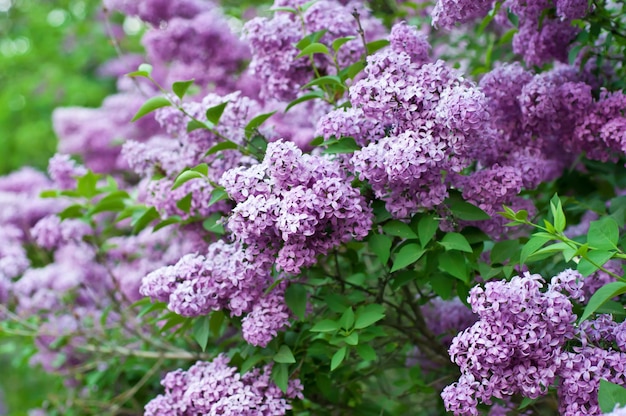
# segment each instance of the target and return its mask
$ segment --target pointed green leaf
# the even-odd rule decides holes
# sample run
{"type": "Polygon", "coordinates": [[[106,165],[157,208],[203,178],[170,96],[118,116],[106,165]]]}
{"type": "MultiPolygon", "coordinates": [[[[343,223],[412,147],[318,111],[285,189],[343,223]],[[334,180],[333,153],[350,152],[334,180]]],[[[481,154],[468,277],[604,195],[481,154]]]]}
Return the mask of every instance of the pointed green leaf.
{"type": "Polygon", "coordinates": [[[579,320],[579,324],[584,321],[590,316],[598,310],[598,308],[611,299],[619,295],[626,293],[626,283],[622,282],[612,282],[603,286],[593,294],[584,310],[584,311],[579,320]]]}
{"type": "Polygon", "coordinates": [[[296,59],[306,56],[316,54],[329,54],[329,50],[327,46],[321,43],[311,43],[305,47],[301,51],[296,57],[296,59]]]}
{"type": "Polygon", "coordinates": [[[310,330],[310,332],[332,332],[337,331],[340,327],[340,326],[339,322],[328,319],[325,319],[315,324],[310,330]]]}
{"type": "Polygon", "coordinates": [[[456,200],[452,200],[449,204],[449,208],[454,216],[462,220],[469,221],[473,221],[486,220],[490,219],[490,216],[480,208],[470,203],[464,201],[456,200]]]}
{"type": "Polygon", "coordinates": [[[620,385],[601,379],[598,394],[598,402],[603,414],[607,414],[613,412],[616,407],[621,408],[626,407],[626,388],[620,385]]]}
{"type": "Polygon", "coordinates": [[[178,81],[173,83],[172,88],[173,91],[178,98],[182,100],[191,85],[193,85],[194,81],[195,80],[188,80],[186,81],[178,81]]]}
{"type": "Polygon", "coordinates": [[[352,332],[344,338],[344,342],[349,345],[354,346],[358,345],[359,341],[359,336],[357,332],[352,332]]]}
{"type": "Polygon", "coordinates": [[[150,207],[143,212],[136,220],[130,222],[133,227],[133,234],[137,234],[144,229],[153,221],[160,218],[160,214],[158,212],[154,207],[150,207]]]}
{"type": "Polygon", "coordinates": [[[139,119],[147,114],[156,110],[163,107],[172,106],[169,100],[162,96],[156,96],[158,97],[153,97],[149,99],[143,104],[135,115],[131,120],[133,122],[139,119]]]}
{"type": "Polygon", "coordinates": [[[223,217],[221,213],[215,212],[205,219],[202,224],[204,229],[215,234],[221,235],[225,233],[224,226],[220,223],[223,217]]]}
{"type": "Polygon", "coordinates": [[[303,102],[318,98],[323,98],[324,96],[324,92],[320,90],[316,90],[307,93],[290,102],[285,109],[285,114],[291,108],[296,105],[303,102]]]}
{"type": "Polygon", "coordinates": [[[439,254],[439,269],[466,283],[469,283],[469,272],[465,260],[465,256],[459,252],[455,251],[450,251],[439,254]]]}
{"type": "Polygon", "coordinates": [[[297,283],[290,284],[285,293],[285,301],[287,305],[295,316],[301,320],[305,317],[307,302],[307,292],[305,286],[297,283]]]}
{"type": "Polygon", "coordinates": [[[205,351],[208,344],[209,337],[210,333],[209,326],[209,316],[202,316],[195,319],[193,326],[192,335],[194,339],[198,343],[200,347],[203,352],[205,351]]]}
{"type": "Polygon", "coordinates": [[[210,148],[205,154],[205,156],[208,156],[214,154],[223,150],[236,149],[240,148],[237,144],[229,140],[225,140],[225,141],[219,143],[210,148]]]}
{"type": "Polygon", "coordinates": [[[611,251],[598,250],[594,250],[586,253],[585,257],[579,261],[577,269],[582,275],[586,277],[590,275],[596,271],[608,261],[612,258],[615,252],[611,251]]]}
{"type": "Polygon", "coordinates": [[[383,265],[386,264],[390,256],[392,243],[392,239],[386,235],[376,234],[371,234],[368,240],[368,244],[370,249],[378,258],[383,265]]]}
{"type": "Polygon", "coordinates": [[[612,217],[605,217],[600,220],[591,222],[587,236],[587,242],[591,248],[603,250],[616,250],[619,239],[619,228],[617,223],[612,217]]]}
{"type": "Polygon", "coordinates": [[[186,213],[189,213],[191,207],[192,201],[192,193],[190,192],[184,197],[178,201],[176,203],[177,208],[181,210],[186,213]]]}
{"type": "Polygon", "coordinates": [[[288,388],[289,375],[288,364],[280,363],[272,367],[272,371],[271,378],[274,383],[280,388],[283,393],[286,393],[288,388]]]}
{"type": "Polygon", "coordinates": [[[377,322],[385,317],[385,309],[382,305],[376,304],[371,304],[364,307],[358,308],[356,312],[356,317],[354,325],[354,329],[362,329],[370,326],[377,322]]]}
{"type": "Polygon", "coordinates": [[[331,371],[334,371],[344,360],[346,356],[347,352],[347,347],[343,346],[345,347],[340,348],[333,356],[331,360],[331,368],[330,366],[331,371]]]}
{"type": "Polygon", "coordinates": [[[421,245],[424,247],[428,244],[435,234],[439,226],[439,220],[436,219],[434,215],[429,215],[421,218],[418,224],[418,234],[421,245]]]}
{"type": "Polygon", "coordinates": [[[340,325],[340,327],[346,330],[351,330],[354,324],[355,319],[355,315],[353,310],[352,307],[348,307],[344,312],[339,321],[340,325]]]}
{"type": "Polygon", "coordinates": [[[217,125],[228,103],[228,101],[223,103],[222,103],[210,108],[206,110],[206,117],[208,121],[214,125],[217,125]]]}
{"type": "Polygon", "coordinates": [[[211,193],[211,197],[209,201],[208,206],[211,206],[216,203],[220,201],[229,199],[229,197],[227,193],[224,189],[220,188],[215,188],[211,193]]]}
{"type": "Polygon", "coordinates": [[[200,178],[204,178],[206,177],[199,172],[197,172],[192,170],[188,170],[183,172],[176,178],[172,187],[172,190],[176,189],[183,185],[185,183],[193,179],[200,178]]]}
{"type": "Polygon", "coordinates": [[[276,113],[276,111],[272,111],[272,112],[261,114],[255,117],[248,122],[244,129],[245,135],[248,139],[254,134],[263,123],[276,113]]]}
{"type": "Polygon", "coordinates": [[[467,240],[462,234],[454,232],[449,232],[451,233],[446,233],[442,239],[439,243],[447,250],[456,250],[471,253],[473,252],[472,248],[467,240]]]}
{"type": "Polygon", "coordinates": [[[525,264],[527,258],[535,252],[553,238],[551,237],[540,235],[533,235],[529,240],[529,241],[525,243],[522,249],[520,256],[520,264],[525,264]]]}
{"type": "Polygon", "coordinates": [[[409,225],[398,220],[391,220],[384,225],[383,228],[384,233],[388,235],[395,236],[405,239],[414,239],[418,237],[415,232],[411,229],[409,225]]]}
{"type": "Polygon", "coordinates": [[[278,352],[273,356],[273,360],[278,363],[283,363],[288,364],[295,363],[296,361],[294,356],[290,348],[286,345],[281,345],[278,352]]]}
{"type": "Polygon", "coordinates": [[[350,137],[342,137],[337,141],[333,143],[329,144],[323,153],[327,154],[353,153],[355,151],[360,149],[354,138],[350,137]]]}
{"type": "Polygon", "coordinates": [[[392,273],[403,268],[408,266],[414,263],[421,258],[426,251],[416,243],[412,243],[404,246],[399,250],[394,260],[392,269],[391,270],[392,273]]]}
{"type": "Polygon", "coordinates": [[[332,43],[331,45],[332,49],[336,52],[346,43],[357,38],[354,36],[346,36],[348,37],[343,37],[335,39],[332,43]]]}
{"type": "Polygon", "coordinates": [[[377,357],[377,356],[376,352],[372,346],[368,344],[362,343],[356,347],[357,354],[365,361],[375,361],[377,357]]]}
{"type": "Polygon", "coordinates": [[[379,39],[381,40],[377,40],[367,43],[366,48],[367,46],[367,53],[370,55],[390,44],[389,40],[383,39],[379,39]]]}

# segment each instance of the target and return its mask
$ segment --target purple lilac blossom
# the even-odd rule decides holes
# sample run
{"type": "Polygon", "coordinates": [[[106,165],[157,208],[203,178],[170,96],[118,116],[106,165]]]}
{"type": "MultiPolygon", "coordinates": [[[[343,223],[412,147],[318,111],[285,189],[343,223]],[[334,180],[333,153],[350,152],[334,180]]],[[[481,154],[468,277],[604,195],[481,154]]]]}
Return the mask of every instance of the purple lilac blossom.
{"type": "Polygon", "coordinates": [[[296,379],[289,381],[287,392],[283,393],[270,379],[271,365],[267,365],[261,369],[257,368],[241,376],[236,368],[228,366],[229,360],[225,355],[221,354],[210,362],[198,362],[186,371],[180,369],[166,374],[161,383],[165,388],[165,394],[157,396],[145,406],[145,416],[170,416],[194,414],[245,416],[283,416],[291,407],[287,400],[302,398],[302,384],[296,379]]]}
{"type": "Polygon", "coordinates": [[[231,92],[235,86],[234,82],[236,78],[234,74],[238,72],[245,60],[249,59],[249,54],[246,45],[232,32],[220,10],[215,7],[209,10],[190,17],[174,17],[166,25],[149,29],[142,39],[150,62],[156,69],[153,75],[158,81],[167,85],[179,80],[194,79],[196,84],[204,88],[212,84],[221,91],[231,92]]]}
{"type": "Polygon", "coordinates": [[[432,17],[432,24],[436,27],[451,28],[458,23],[466,23],[478,18],[485,16],[491,9],[493,4],[493,0],[437,0],[434,8],[431,13],[432,17]]]}
{"type": "Polygon", "coordinates": [[[543,292],[544,281],[541,276],[528,274],[513,277],[510,282],[503,281],[486,283],[484,289],[478,285],[470,291],[469,301],[473,311],[481,317],[478,322],[455,337],[449,351],[451,358],[461,369],[462,374],[458,382],[445,388],[442,395],[447,410],[457,415],[478,415],[477,402],[490,403],[492,398],[503,398],[517,393],[530,398],[536,398],[546,393],[548,388],[554,381],[562,363],[561,352],[566,342],[574,337],[574,323],[576,319],[568,296],[559,292],[564,282],[570,281],[576,272],[570,272],[557,279],[553,279],[550,286],[543,292]]]}
{"type": "MultiPolygon", "coordinates": [[[[249,42],[252,56],[249,70],[262,80],[260,97],[264,99],[273,99],[288,101],[296,98],[299,88],[314,78],[315,73],[308,57],[295,58],[300,52],[294,45],[307,35],[324,29],[328,30],[319,41],[329,46],[332,41],[338,38],[354,35],[356,38],[344,44],[337,53],[338,64],[343,68],[358,61],[364,52],[362,44],[358,36],[358,25],[352,13],[356,9],[359,13],[361,24],[368,40],[376,40],[385,33],[384,25],[363,8],[363,2],[355,1],[349,2],[345,5],[333,0],[323,0],[315,3],[302,14],[304,28],[296,15],[286,12],[276,12],[271,19],[258,17],[247,22],[244,27],[244,39],[249,42]]],[[[314,64],[318,73],[326,75],[336,74],[336,68],[329,56],[317,54],[314,58],[314,64]]]]}
{"type": "Polygon", "coordinates": [[[48,173],[55,186],[64,190],[76,188],[76,178],[83,176],[87,173],[87,169],[70,158],[70,155],[57,153],[49,160],[48,169],[48,173]]]}
{"type": "Polygon", "coordinates": [[[275,254],[277,268],[290,273],[299,273],[302,268],[314,264],[318,255],[326,254],[343,242],[364,238],[372,226],[372,211],[358,190],[351,186],[347,175],[338,162],[319,156],[304,154],[292,143],[279,141],[269,144],[263,162],[257,165],[232,169],[224,174],[220,181],[230,196],[237,204],[227,222],[227,227],[238,240],[251,247],[265,247],[265,256],[275,254]]]}
{"type": "Polygon", "coordinates": [[[109,9],[120,11],[126,15],[137,16],[146,22],[150,23],[155,26],[168,21],[175,17],[191,18],[200,13],[215,8],[214,2],[207,0],[104,0],[104,6],[109,9]]]}

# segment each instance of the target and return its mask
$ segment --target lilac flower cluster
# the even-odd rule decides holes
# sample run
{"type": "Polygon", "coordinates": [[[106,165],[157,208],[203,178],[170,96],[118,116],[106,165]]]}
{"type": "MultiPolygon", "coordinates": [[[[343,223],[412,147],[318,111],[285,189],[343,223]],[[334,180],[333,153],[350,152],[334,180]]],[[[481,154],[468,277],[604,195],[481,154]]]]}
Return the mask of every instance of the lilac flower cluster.
{"type": "MultiPolygon", "coordinates": [[[[353,15],[355,8],[359,14],[361,25],[368,39],[375,40],[385,33],[384,25],[365,10],[361,1],[349,1],[345,5],[335,0],[322,0],[316,2],[299,15],[288,12],[276,12],[271,19],[258,17],[247,22],[244,27],[244,37],[249,42],[252,56],[249,70],[261,80],[261,98],[287,101],[295,98],[300,87],[310,81],[314,76],[314,70],[308,57],[295,58],[301,51],[294,46],[308,34],[324,30],[328,30],[318,42],[328,45],[335,39],[348,36],[355,36],[356,38],[344,44],[338,52],[337,63],[342,68],[358,61],[364,52],[362,43],[358,36],[358,25],[353,15]]],[[[318,74],[331,75],[338,72],[330,56],[317,54],[313,63],[318,74]]],[[[275,7],[299,7],[303,2],[283,2],[275,1],[275,7]]]]}
{"type": "Polygon", "coordinates": [[[227,222],[228,228],[239,241],[258,251],[260,261],[276,262],[278,268],[290,273],[299,273],[301,268],[314,264],[318,255],[326,254],[343,242],[364,238],[372,226],[372,212],[358,190],[351,186],[347,175],[339,163],[323,157],[304,154],[292,143],[278,141],[268,145],[264,160],[257,165],[232,169],[224,174],[220,181],[230,196],[237,204],[227,222]]]}
{"type": "MultiPolygon", "coordinates": [[[[510,25],[505,11],[510,10],[519,18],[519,28],[513,39],[513,49],[515,53],[523,55],[524,61],[529,65],[540,65],[554,60],[567,61],[568,46],[575,38],[579,30],[571,24],[572,20],[582,18],[590,11],[588,2],[584,0],[560,0],[553,2],[546,0],[507,0],[502,3],[500,15],[495,20],[506,27],[510,25]],[[544,13],[551,9],[554,13],[544,13]]],[[[438,0],[432,12],[432,22],[435,27],[451,28],[458,23],[466,23],[487,15],[494,5],[494,1],[448,0],[438,0]]]]}
{"type": "Polygon", "coordinates": [[[109,9],[119,11],[129,16],[137,16],[144,21],[158,27],[160,24],[165,23],[176,17],[185,18],[191,18],[202,12],[215,8],[214,2],[207,0],[127,0],[104,0],[104,6],[109,9]]]}
{"type": "MultiPolygon", "coordinates": [[[[159,132],[159,127],[153,116],[148,115],[134,123],[129,122],[144,102],[146,98],[134,90],[130,90],[107,97],[101,107],[96,109],[84,108],[57,108],[53,113],[53,127],[59,140],[58,152],[65,154],[75,154],[81,156],[87,168],[99,173],[111,173],[126,167],[123,161],[119,159],[120,148],[114,144],[123,140],[137,140],[142,141],[159,132]]],[[[57,163],[56,159],[51,166],[55,167],[57,163]]]]}
{"type": "Polygon", "coordinates": [[[478,322],[455,337],[449,350],[451,358],[461,369],[462,374],[458,382],[445,388],[442,395],[447,410],[457,415],[478,415],[477,407],[478,401],[490,404],[493,397],[500,399],[518,393],[525,397],[536,398],[546,393],[548,386],[552,385],[562,362],[561,353],[566,341],[574,337],[575,317],[569,297],[559,291],[573,291],[575,297],[580,289],[577,282],[583,278],[575,272],[567,271],[554,278],[545,292],[541,290],[544,282],[541,276],[528,274],[514,277],[509,281],[487,282],[484,289],[478,286],[471,290],[469,300],[473,311],[481,317],[478,322]]]}
{"type": "Polygon", "coordinates": [[[237,369],[228,365],[230,360],[222,353],[210,362],[198,362],[186,371],[180,369],[169,373],[164,377],[161,383],[165,388],[165,394],[157,396],[145,406],[145,416],[180,416],[196,414],[234,416],[283,416],[291,407],[287,400],[302,398],[302,384],[296,379],[289,381],[287,392],[283,393],[270,379],[271,365],[267,365],[261,369],[257,368],[240,376],[237,369]]]}
{"type": "Polygon", "coordinates": [[[166,85],[179,80],[194,79],[197,85],[204,87],[211,83],[222,91],[228,92],[236,86],[236,78],[234,74],[240,70],[244,61],[249,59],[248,49],[231,30],[219,8],[204,7],[196,10],[197,14],[188,13],[184,16],[171,18],[166,25],[154,27],[147,31],[142,40],[146,50],[149,61],[157,70],[153,75],[158,80],[166,85]]]}
{"type": "Polygon", "coordinates": [[[278,331],[289,325],[289,313],[284,300],[284,284],[279,285],[266,295],[265,291],[272,283],[271,264],[262,265],[248,260],[249,254],[238,244],[227,244],[222,239],[209,246],[206,255],[186,254],[175,265],[163,267],[150,273],[143,279],[140,292],[152,299],[168,303],[168,308],[179,315],[191,317],[205,315],[216,310],[228,310],[232,316],[248,315],[243,318],[242,330],[244,338],[252,345],[266,346],[277,335],[278,331]]]}
{"type": "Polygon", "coordinates": [[[421,34],[401,24],[393,27],[390,39],[391,47],[369,56],[364,78],[356,83],[350,90],[350,99],[354,108],[345,112],[338,110],[330,113],[319,122],[318,130],[325,138],[350,136],[366,147],[354,153],[351,163],[360,178],[369,182],[376,196],[385,201],[388,210],[394,217],[405,218],[423,208],[429,209],[441,204],[448,195],[444,172],[459,172],[469,165],[469,149],[486,136],[489,118],[485,96],[477,87],[441,61],[426,63],[430,47],[421,34]]]}

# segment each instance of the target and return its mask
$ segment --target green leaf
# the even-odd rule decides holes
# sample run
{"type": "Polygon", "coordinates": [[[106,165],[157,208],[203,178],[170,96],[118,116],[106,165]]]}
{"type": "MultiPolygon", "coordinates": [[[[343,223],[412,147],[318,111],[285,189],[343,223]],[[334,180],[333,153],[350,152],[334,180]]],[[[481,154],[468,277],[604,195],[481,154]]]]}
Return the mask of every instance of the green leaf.
{"type": "Polygon", "coordinates": [[[313,43],[317,43],[328,31],[328,29],[322,29],[322,30],[312,33],[306,36],[299,41],[295,46],[298,49],[302,51],[302,50],[313,43]]]}
{"type": "Polygon", "coordinates": [[[473,252],[472,248],[467,240],[462,234],[454,232],[449,232],[451,233],[446,233],[442,239],[439,243],[444,247],[446,251],[451,250],[456,250],[471,253],[473,252]]]}
{"type": "Polygon", "coordinates": [[[330,144],[328,146],[323,153],[328,154],[351,153],[355,151],[360,149],[356,142],[354,138],[350,137],[343,137],[337,141],[330,144]]]}
{"type": "Polygon", "coordinates": [[[354,346],[358,345],[359,340],[359,336],[357,332],[352,332],[344,338],[344,342],[349,345],[354,346]]]}
{"type": "Polygon", "coordinates": [[[208,164],[206,163],[201,163],[189,170],[202,174],[203,176],[207,176],[208,174],[208,164]]]}
{"type": "Polygon", "coordinates": [[[490,253],[490,258],[492,263],[503,263],[509,259],[513,259],[519,254],[520,250],[520,246],[519,241],[515,240],[506,240],[495,243],[490,253]]]}
{"type": "Polygon", "coordinates": [[[215,188],[211,193],[211,197],[209,201],[208,206],[211,206],[220,201],[229,199],[228,193],[222,188],[215,188]]]}
{"type": "Polygon", "coordinates": [[[200,347],[203,352],[205,351],[208,344],[209,336],[210,335],[209,318],[208,316],[203,316],[196,318],[193,324],[192,335],[194,339],[198,343],[200,347]]]}
{"type": "Polygon", "coordinates": [[[357,354],[365,361],[374,361],[378,358],[376,352],[372,346],[364,343],[359,345],[356,348],[357,354]]]}
{"type": "Polygon", "coordinates": [[[582,275],[586,277],[599,269],[598,265],[599,266],[603,266],[606,262],[612,258],[615,252],[611,251],[598,250],[589,251],[579,262],[577,269],[582,275]]]}
{"type": "Polygon", "coordinates": [[[332,49],[336,52],[346,43],[357,38],[354,36],[346,36],[348,37],[343,37],[335,39],[332,43],[331,45],[332,49]]]}
{"type": "Polygon", "coordinates": [[[439,226],[439,220],[436,219],[434,215],[429,215],[421,218],[418,224],[418,232],[419,240],[424,248],[428,244],[435,234],[439,226]]]}
{"type": "Polygon", "coordinates": [[[286,289],[285,296],[285,301],[287,305],[296,317],[297,316],[301,321],[305,317],[307,301],[307,292],[305,286],[297,283],[293,283],[286,289]]]}
{"type": "Polygon", "coordinates": [[[254,367],[254,366],[260,362],[265,358],[263,355],[259,354],[254,354],[250,356],[241,364],[240,369],[240,374],[244,374],[254,367]]]}
{"type": "Polygon", "coordinates": [[[172,88],[173,91],[178,98],[182,100],[191,85],[193,85],[194,81],[195,80],[188,80],[186,81],[178,81],[173,83],[172,88]]]}
{"type": "Polygon", "coordinates": [[[222,103],[212,107],[206,110],[206,117],[208,121],[214,125],[217,125],[228,103],[228,101],[223,103],[222,103]]]}
{"type": "Polygon", "coordinates": [[[425,251],[419,244],[415,243],[410,243],[400,248],[394,260],[392,269],[391,270],[392,273],[403,268],[408,266],[414,263],[421,258],[425,251]]]}
{"type": "Polygon", "coordinates": [[[82,196],[89,199],[100,193],[97,190],[97,183],[101,176],[96,174],[89,170],[88,173],[81,177],[77,178],[77,192],[82,196]]]}
{"type": "Polygon", "coordinates": [[[439,255],[439,269],[466,283],[469,283],[469,273],[466,264],[464,255],[459,252],[453,251],[449,252],[444,252],[439,255]]]}
{"type": "Polygon", "coordinates": [[[454,216],[462,220],[469,221],[473,221],[486,220],[490,219],[490,216],[480,208],[468,202],[459,200],[453,200],[449,202],[449,208],[454,216]]]}
{"type": "Polygon", "coordinates": [[[330,366],[331,371],[334,371],[344,360],[347,354],[347,347],[346,348],[345,346],[336,351],[331,360],[331,368],[330,366]]]}
{"type": "Polygon", "coordinates": [[[324,92],[320,90],[314,90],[316,91],[311,91],[305,94],[290,102],[285,109],[285,113],[289,111],[289,109],[298,104],[307,101],[318,98],[323,98],[324,96],[324,92]]]}
{"type": "Polygon", "coordinates": [[[340,326],[339,322],[328,319],[325,319],[315,324],[309,331],[312,332],[332,332],[337,331],[340,327],[340,326]]]}
{"type": "Polygon", "coordinates": [[[149,99],[143,104],[135,115],[131,120],[133,122],[139,119],[149,113],[163,107],[171,106],[170,101],[166,98],[162,96],[156,96],[158,97],[153,97],[149,99]]]}
{"type": "Polygon", "coordinates": [[[93,207],[88,211],[88,215],[94,215],[101,212],[118,212],[124,209],[125,205],[124,200],[120,199],[106,200],[104,199],[100,201],[93,207]]]}
{"type": "Polygon", "coordinates": [[[305,47],[301,51],[296,57],[296,59],[306,56],[307,56],[315,54],[329,54],[329,50],[327,46],[321,43],[311,43],[305,47]]]}
{"type": "Polygon", "coordinates": [[[559,197],[555,194],[550,202],[550,207],[551,211],[554,221],[554,225],[556,232],[561,233],[565,228],[566,224],[566,220],[561,201],[559,197]]]}
{"type": "Polygon", "coordinates": [[[383,228],[384,233],[388,235],[395,236],[405,239],[414,239],[418,237],[415,232],[411,229],[409,225],[398,220],[391,220],[384,225],[383,228]]]}
{"type": "Polygon", "coordinates": [[[289,375],[288,364],[280,363],[272,367],[272,371],[271,378],[274,383],[280,388],[283,393],[286,393],[288,388],[289,375]]]}
{"type": "Polygon", "coordinates": [[[219,143],[210,148],[205,154],[205,156],[208,156],[216,153],[223,150],[236,149],[240,148],[237,144],[229,140],[225,140],[225,141],[219,143]]]}
{"type": "Polygon", "coordinates": [[[524,264],[527,258],[535,252],[549,241],[554,238],[546,236],[540,235],[533,235],[524,245],[521,252],[520,257],[520,265],[524,264]]]}
{"type": "Polygon", "coordinates": [[[327,85],[341,89],[345,90],[347,87],[343,82],[339,76],[335,75],[328,75],[314,79],[301,87],[301,89],[306,89],[314,86],[327,85]]]}
{"type": "Polygon", "coordinates": [[[626,406],[626,388],[620,385],[601,379],[598,394],[598,400],[600,408],[604,414],[611,413],[617,407],[622,408],[626,406]]]}
{"type": "Polygon", "coordinates": [[[248,122],[244,129],[245,137],[249,139],[258,129],[263,123],[276,113],[276,111],[272,111],[272,112],[261,114],[255,117],[248,122]]]}
{"type": "Polygon", "coordinates": [[[386,235],[376,234],[371,234],[368,240],[368,244],[370,249],[378,258],[383,265],[385,265],[389,259],[391,251],[392,241],[393,240],[386,235]]]}
{"type": "Polygon", "coordinates": [[[622,282],[612,282],[603,286],[593,294],[584,310],[584,311],[579,320],[579,324],[584,321],[601,307],[604,303],[617,296],[626,293],[626,283],[622,282]]]}
{"type": "Polygon", "coordinates": [[[341,70],[338,74],[343,81],[347,80],[348,79],[352,79],[365,68],[365,64],[361,59],[353,64],[341,70]]]}
{"type": "Polygon", "coordinates": [[[144,72],[148,72],[146,73],[151,74],[153,69],[152,65],[145,63],[143,63],[139,65],[138,70],[144,72]]]}
{"type": "Polygon", "coordinates": [[[212,334],[216,337],[221,336],[221,329],[226,317],[224,312],[221,310],[213,311],[210,316],[209,324],[209,328],[212,334]]]}
{"type": "Polygon", "coordinates": [[[339,321],[340,325],[340,327],[346,330],[351,330],[353,327],[355,320],[355,315],[353,310],[351,306],[345,309],[345,310],[339,321]]]}
{"type": "Polygon", "coordinates": [[[209,125],[198,120],[191,120],[187,125],[186,131],[189,133],[190,132],[200,129],[204,129],[210,131],[211,131],[213,127],[209,125]]]}
{"type": "Polygon", "coordinates": [[[587,236],[587,241],[590,247],[593,248],[603,250],[616,250],[619,239],[619,228],[617,223],[613,218],[605,217],[600,220],[591,222],[587,236]]]}
{"type": "Polygon", "coordinates": [[[289,364],[296,363],[296,360],[290,348],[286,345],[281,345],[278,352],[273,356],[273,360],[278,363],[282,363],[289,364]]]}
{"type": "Polygon", "coordinates": [[[79,218],[83,216],[84,212],[84,208],[82,205],[78,204],[74,204],[66,208],[58,214],[59,218],[63,220],[66,219],[75,218],[79,218]]]}
{"type": "Polygon", "coordinates": [[[158,223],[153,229],[153,231],[157,231],[170,225],[180,223],[182,220],[180,216],[174,215],[158,223]]]}
{"type": "Polygon", "coordinates": [[[368,55],[370,55],[390,44],[389,40],[383,39],[379,39],[381,40],[377,40],[367,43],[366,47],[368,55]]]}
{"type": "Polygon", "coordinates": [[[385,309],[382,305],[376,304],[371,304],[364,307],[358,308],[356,312],[356,317],[354,325],[354,329],[362,329],[370,326],[377,322],[385,317],[385,309]]]}
{"type": "Polygon", "coordinates": [[[192,193],[190,192],[184,197],[178,201],[176,203],[177,208],[181,210],[186,213],[189,213],[191,207],[192,201],[192,193]]]}
{"type": "Polygon", "coordinates": [[[133,226],[133,234],[137,234],[144,229],[153,221],[161,217],[158,212],[154,207],[150,207],[143,212],[138,218],[131,222],[131,226],[133,226]]]}
{"type": "Polygon", "coordinates": [[[205,219],[202,224],[204,229],[215,234],[221,235],[225,233],[224,226],[219,222],[223,217],[221,213],[215,212],[205,219]]]}
{"type": "Polygon", "coordinates": [[[171,189],[174,190],[178,188],[184,184],[185,183],[193,179],[200,178],[205,178],[205,175],[204,175],[199,172],[198,172],[191,170],[187,170],[183,172],[182,172],[175,180],[173,185],[171,189]]]}

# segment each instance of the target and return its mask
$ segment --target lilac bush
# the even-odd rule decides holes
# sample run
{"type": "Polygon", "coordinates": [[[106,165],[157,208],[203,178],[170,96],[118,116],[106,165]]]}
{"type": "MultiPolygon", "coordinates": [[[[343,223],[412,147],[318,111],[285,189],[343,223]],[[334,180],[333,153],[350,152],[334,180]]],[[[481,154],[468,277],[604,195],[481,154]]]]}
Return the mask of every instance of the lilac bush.
{"type": "Polygon", "coordinates": [[[31,412],[58,415],[109,414],[181,415],[444,414],[467,415],[542,414],[585,415],[618,414],[626,404],[626,327],[623,229],[626,222],[625,113],[623,51],[624,23],[619,3],[604,1],[497,1],[369,2],[334,0],[219,3],[207,0],[104,0],[102,17],[108,27],[126,19],[141,19],[144,54],[124,53],[101,70],[117,77],[117,91],[96,108],[57,108],[52,118],[60,145],[45,174],[26,167],[0,180],[0,334],[28,337],[33,345],[29,363],[63,379],[64,391],[31,412]]]}

